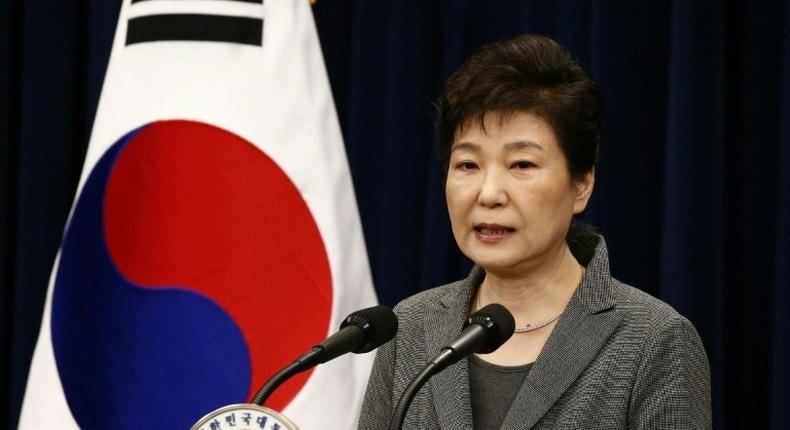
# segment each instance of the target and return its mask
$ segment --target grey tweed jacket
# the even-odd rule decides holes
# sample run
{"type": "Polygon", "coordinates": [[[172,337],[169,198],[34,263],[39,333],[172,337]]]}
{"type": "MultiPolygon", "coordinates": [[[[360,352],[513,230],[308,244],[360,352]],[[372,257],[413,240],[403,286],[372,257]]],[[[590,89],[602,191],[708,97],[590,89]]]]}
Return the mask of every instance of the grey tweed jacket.
{"type": "MultiPolygon", "coordinates": [[[[586,276],[557,324],[510,407],[501,429],[711,429],[710,381],[708,361],[700,339],[692,324],[668,305],[639,290],[619,282],[610,276],[607,249],[601,237],[587,268],[586,276]]],[[[430,358],[460,333],[473,292],[482,282],[484,272],[476,267],[467,279],[423,292],[404,301],[395,308],[400,326],[396,338],[378,350],[362,407],[359,430],[386,430],[395,405],[408,384],[430,358]]],[[[404,421],[404,429],[472,429],[467,360],[462,360],[434,376],[417,394],[404,421]]]]}

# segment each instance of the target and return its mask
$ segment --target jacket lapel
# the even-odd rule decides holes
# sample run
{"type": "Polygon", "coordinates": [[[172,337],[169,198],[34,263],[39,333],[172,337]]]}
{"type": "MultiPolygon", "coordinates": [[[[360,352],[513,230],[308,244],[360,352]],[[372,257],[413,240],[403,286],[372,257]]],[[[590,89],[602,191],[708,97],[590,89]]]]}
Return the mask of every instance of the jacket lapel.
{"type": "MultiPolygon", "coordinates": [[[[521,429],[532,428],[549,410],[591,362],[617,327],[625,314],[615,307],[615,293],[609,270],[608,254],[604,240],[600,237],[592,258],[588,263],[585,278],[557,324],[510,408],[501,429],[521,429]]],[[[476,266],[464,282],[463,294],[446,294],[438,302],[430,304],[424,316],[426,354],[430,358],[460,333],[467,314],[467,310],[473,293],[483,280],[485,272],[476,266]]],[[[472,427],[472,422],[467,360],[461,360],[433,377],[428,383],[436,410],[440,428],[446,430],[466,430],[472,427]]]]}
{"type": "MultiPolygon", "coordinates": [[[[450,366],[432,377],[427,384],[430,388],[441,430],[466,430],[472,428],[471,406],[469,389],[467,361],[464,359],[450,366]]],[[[476,267],[465,281],[463,290],[464,294],[447,294],[426,313],[424,325],[426,334],[427,356],[431,357],[438,353],[442,346],[449,343],[460,334],[467,314],[468,305],[474,290],[480,283],[484,275],[483,271],[476,267]]]]}
{"type": "Polygon", "coordinates": [[[615,310],[587,316],[579,313],[567,315],[562,325],[558,325],[532,368],[524,384],[515,398],[501,429],[521,429],[532,428],[546,413],[578,377],[593,359],[622,319],[623,313],[615,310]]]}
{"type": "Polygon", "coordinates": [[[602,238],[588,267],[584,280],[553,331],[512,404],[500,429],[530,429],[538,422],[579,376],[594,358],[617,327],[625,313],[615,308],[613,285],[610,280],[607,251],[602,238]]]}

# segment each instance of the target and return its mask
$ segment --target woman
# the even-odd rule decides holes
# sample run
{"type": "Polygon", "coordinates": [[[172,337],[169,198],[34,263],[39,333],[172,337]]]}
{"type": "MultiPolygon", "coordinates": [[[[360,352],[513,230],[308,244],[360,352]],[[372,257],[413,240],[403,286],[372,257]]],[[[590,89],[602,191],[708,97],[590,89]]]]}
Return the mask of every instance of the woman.
{"type": "Polygon", "coordinates": [[[467,60],[448,82],[438,104],[438,135],[441,152],[447,165],[446,198],[454,236],[462,252],[476,264],[467,279],[420,293],[395,307],[401,324],[397,338],[378,351],[363,405],[359,429],[386,429],[402,391],[433,354],[459,334],[467,314],[493,302],[503,304],[516,318],[516,333],[495,352],[463,360],[433,377],[412,402],[403,429],[650,428],[694,429],[711,427],[709,368],[703,346],[693,326],[670,306],[609,276],[608,254],[603,238],[571,223],[586,207],[593,189],[601,126],[601,102],[598,87],[560,45],[545,37],[526,35],[489,45],[467,60]]]}

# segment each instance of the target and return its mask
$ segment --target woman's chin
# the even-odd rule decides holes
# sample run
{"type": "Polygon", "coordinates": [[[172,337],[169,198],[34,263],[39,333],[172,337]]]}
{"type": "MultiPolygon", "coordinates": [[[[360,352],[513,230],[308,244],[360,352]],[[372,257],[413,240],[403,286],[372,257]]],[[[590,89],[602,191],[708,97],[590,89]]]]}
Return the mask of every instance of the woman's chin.
{"type": "Polygon", "coordinates": [[[508,255],[482,255],[475,258],[471,258],[475,263],[481,267],[488,273],[511,273],[518,272],[523,262],[523,259],[519,259],[514,256],[508,255]]]}

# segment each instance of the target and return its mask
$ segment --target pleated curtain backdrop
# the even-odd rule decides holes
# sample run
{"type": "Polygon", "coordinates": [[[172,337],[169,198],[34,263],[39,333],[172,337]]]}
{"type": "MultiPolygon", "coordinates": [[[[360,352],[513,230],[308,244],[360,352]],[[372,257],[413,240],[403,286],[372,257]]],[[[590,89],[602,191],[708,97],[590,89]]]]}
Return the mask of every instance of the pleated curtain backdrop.
{"type": "MultiPolygon", "coordinates": [[[[613,275],[670,303],[695,324],[705,344],[712,367],[715,428],[790,428],[790,252],[790,1],[714,1],[626,2],[604,1],[362,1],[318,0],[313,8],[345,140],[379,301],[390,306],[416,292],[465,276],[470,264],[458,253],[449,228],[443,192],[443,173],[434,148],[431,105],[449,74],[481,44],[527,32],[549,35],[568,48],[600,83],[604,94],[605,132],[594,195],[584,220],[600,229],[609,244],[613,275]]],[[[49,275],[76,187],[121,2],[115,1],[52,2],[3,0],[0,9],[0,303],[0,426],[15,428],[31,356],[38,331],[49,275]]]]}

